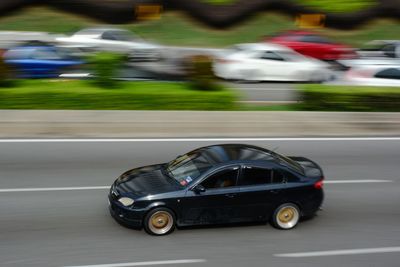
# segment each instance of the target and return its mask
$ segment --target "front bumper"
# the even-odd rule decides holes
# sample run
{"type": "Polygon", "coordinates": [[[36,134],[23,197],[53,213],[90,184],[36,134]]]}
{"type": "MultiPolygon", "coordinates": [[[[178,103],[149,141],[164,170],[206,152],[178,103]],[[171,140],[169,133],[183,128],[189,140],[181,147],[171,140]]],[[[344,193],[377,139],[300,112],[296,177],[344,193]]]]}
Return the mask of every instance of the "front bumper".
{"type": "Polygon", "coordinates": [[[122,205],[116,200],[114,200],[109,194],[108,198],[109,204],[109,210],[111,215],[116,221],[125,226],[130,227],[136,228],[140,228],[142,227],[142,223],[145,215],[145,210],[141,209],[139,209],[129,208],[122,205]]]}

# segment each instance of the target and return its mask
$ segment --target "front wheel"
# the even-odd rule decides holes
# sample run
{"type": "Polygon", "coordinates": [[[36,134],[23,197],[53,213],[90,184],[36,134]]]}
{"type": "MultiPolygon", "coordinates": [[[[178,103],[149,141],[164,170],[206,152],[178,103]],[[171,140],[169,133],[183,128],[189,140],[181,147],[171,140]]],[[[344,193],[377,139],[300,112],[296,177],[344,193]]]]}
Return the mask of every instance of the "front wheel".
{"type": "Polygon", "coordinates": [[[152,210],[146,215],[146,216],[144,220],[144,228],[147,233],[153,235],[161,236],[162,235],[166,235],[174,231],[175,227],[175,217],[172,211],[167,208],[157,208],[152,210]]]}
{"type": "Polygon", "coordinates": [[[300,211],[297,205],[296,205],[292,203],[286,203],[281,205],[275,210],[273,215],[271,219],[271,222],[274,227],[279,229],[288,230],[293,228],[298,224],[300,217],[300,211]]]}

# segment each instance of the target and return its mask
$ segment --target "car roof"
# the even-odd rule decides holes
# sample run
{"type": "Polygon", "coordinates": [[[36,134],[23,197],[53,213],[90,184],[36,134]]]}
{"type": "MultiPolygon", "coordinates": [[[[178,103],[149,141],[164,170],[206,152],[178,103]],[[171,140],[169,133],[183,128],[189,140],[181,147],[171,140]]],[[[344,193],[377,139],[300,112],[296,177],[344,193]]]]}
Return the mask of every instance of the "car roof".
{"type": "Polygon", "coordinates": [[[255,146],[242,144],[218,144],[220,145],[215,145],[203,147],[199,148],[188,153],[189,154],[193,153],[194,154],[198,153],[206,159],[212,165],[219,165],[223,163],[235,162],[240,161],[261,161],[259,160],[275,162],[276,161],[272,155],[272,152],[269,150],[255,146]]]}
{"type": "Polygon", "coordinates": [[[296,35],[320,35],[319,33],[311,31],[297,30],[290,30],[283,32],[277,35],[279,36],[296,35]]]}
{"type": "Polygon", "coordinates": [[[265,50],[282,51],[292,51],[291,49],[284,46],[272,43],[244,43],[235,45],[237,47],[242,48],[246,50],[250,50],[257,51],[257,50],[261,51],[265,50]]]}
{"type": "Polygon", "coordinates": [[[100,35],[105,32],[109,31],[113,31],[128,32],[128,30],[118,28],[108,27],[93,27],[89,28],[84,28],[74,34],[77,35],[100,35]]]}

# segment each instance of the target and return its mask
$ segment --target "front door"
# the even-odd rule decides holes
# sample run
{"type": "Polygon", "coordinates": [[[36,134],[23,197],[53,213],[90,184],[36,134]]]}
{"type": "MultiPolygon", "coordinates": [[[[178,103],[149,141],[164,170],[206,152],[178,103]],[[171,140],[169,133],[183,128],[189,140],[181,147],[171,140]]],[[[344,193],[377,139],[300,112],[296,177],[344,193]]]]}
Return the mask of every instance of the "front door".
{"type": "Polygon", "coordinates": [[[198,184],[206,190],[203,192],[199,192],[193,189],[187,191],[186,197],[181,200],[182,214],[182,219],[181,224],[193,225],[223,223],[235,222],[238,217],[237,209],[236,208],[238,204],[236,198],[240,188],[237,185],[237,180],[239,172],[239,166],[232,166],[227,168],[221,169],[211,174],[198,184]]]}

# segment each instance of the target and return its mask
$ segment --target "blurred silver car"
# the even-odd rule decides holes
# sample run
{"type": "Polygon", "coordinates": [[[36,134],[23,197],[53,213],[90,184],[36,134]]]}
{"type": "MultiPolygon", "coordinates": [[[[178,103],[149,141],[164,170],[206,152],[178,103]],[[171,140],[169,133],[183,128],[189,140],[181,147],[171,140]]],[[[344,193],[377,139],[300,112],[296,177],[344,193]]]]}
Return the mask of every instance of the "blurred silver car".
{"type": "Polygon", "coordinates": [[[98,27],[94,28],[89,28],[81,30],[68,37],[60,37],[55,40],[62,45],[70,45],[75,47],[79,47],[83,50],[90,51],[107,51],[128,54],[129,59],[137,61],[155,61],[161,59],[161,46],[145,41],[131,32],[127,30],[115,28],[107,28],[98,27]]]}
{"type": "Polygon", "coordinates": [[[216,76],[226,79],[248,81],[294,81],[321,82],[335,78],[334,74],[329,68],[328,64],[318,60],[304,56],[296,52],[291,49],[277,44],[259,43],[237,44],[225,52],[220,54],[215,61],[213,67],[216,76]]]}

